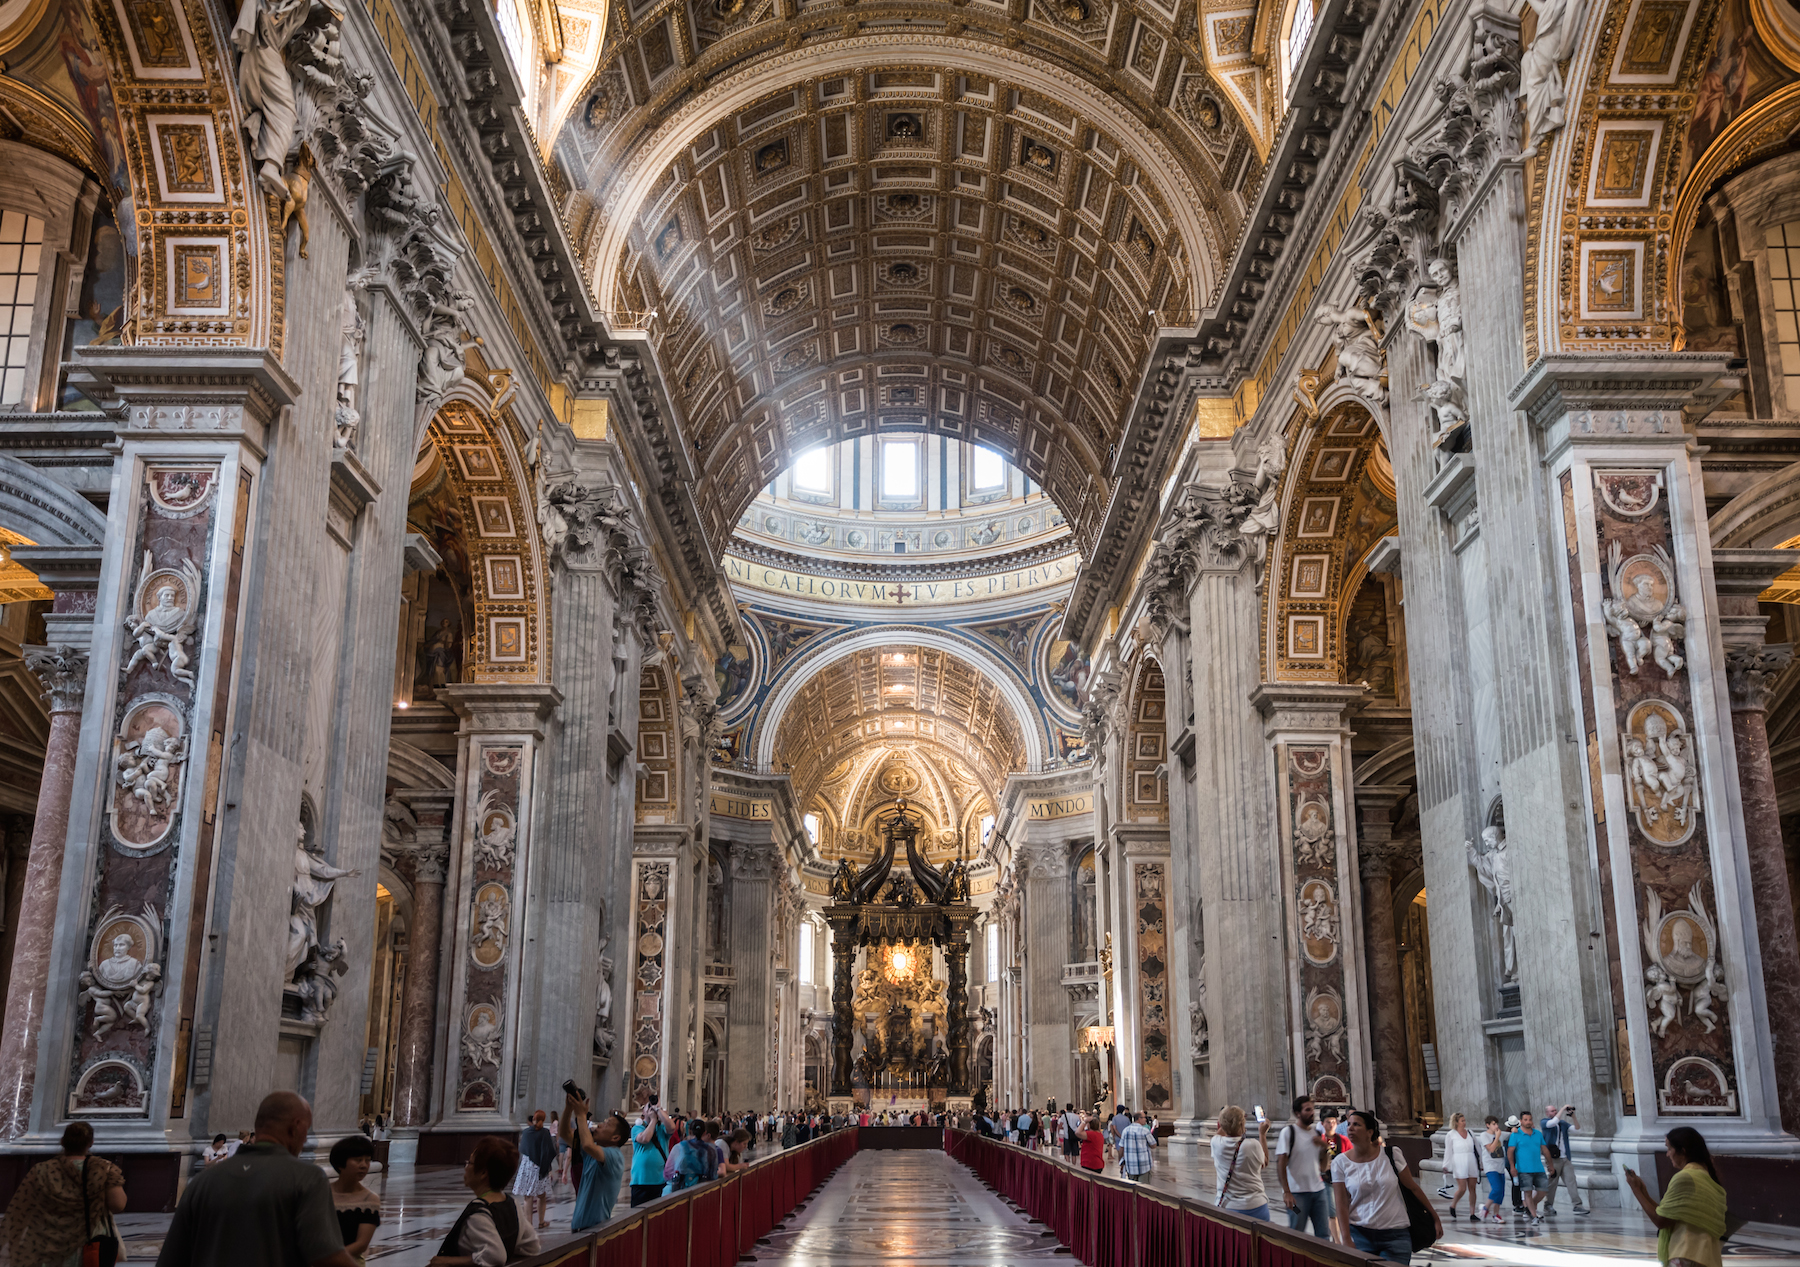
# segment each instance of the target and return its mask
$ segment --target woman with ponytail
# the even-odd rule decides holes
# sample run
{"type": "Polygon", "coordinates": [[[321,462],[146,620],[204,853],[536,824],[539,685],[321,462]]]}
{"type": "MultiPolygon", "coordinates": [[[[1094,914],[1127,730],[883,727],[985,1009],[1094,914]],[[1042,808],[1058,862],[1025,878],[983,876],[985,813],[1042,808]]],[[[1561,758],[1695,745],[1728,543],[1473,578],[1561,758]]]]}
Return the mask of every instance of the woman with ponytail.
{"type": "Polygon", "coordinates": [[[1659,1229],[1658,1258],[1666,1267],[1721,1267],[1721,1241],[1726,1233],[1727,1197],[1717,1178],[1707,1144],[1698,1130],[1683,1126],[1670,1131],[1665,1138],[1666,1152],[1675,1171],[1659,1203],[1651,1198],[1641,1177],[1631,1169],[1625,1171],[1630,1188],[1648,1218],[1659,1229]]]}

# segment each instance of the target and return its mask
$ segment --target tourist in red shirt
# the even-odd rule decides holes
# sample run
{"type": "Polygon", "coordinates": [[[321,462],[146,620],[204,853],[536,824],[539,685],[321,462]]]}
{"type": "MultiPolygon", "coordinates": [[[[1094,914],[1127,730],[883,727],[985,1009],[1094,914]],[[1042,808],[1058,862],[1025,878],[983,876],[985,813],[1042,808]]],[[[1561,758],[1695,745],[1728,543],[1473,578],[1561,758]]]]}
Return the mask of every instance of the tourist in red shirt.
{"type": "Polygon", "coordinates": [[[1105,1136],[1100,1127],[1099,1118],[1095,1116],[1089,1118],[1080,1149],[1080,1163],[1083,1168],[1098,1172],[1104,1170],[1105,1160],[1105,1136]]]}

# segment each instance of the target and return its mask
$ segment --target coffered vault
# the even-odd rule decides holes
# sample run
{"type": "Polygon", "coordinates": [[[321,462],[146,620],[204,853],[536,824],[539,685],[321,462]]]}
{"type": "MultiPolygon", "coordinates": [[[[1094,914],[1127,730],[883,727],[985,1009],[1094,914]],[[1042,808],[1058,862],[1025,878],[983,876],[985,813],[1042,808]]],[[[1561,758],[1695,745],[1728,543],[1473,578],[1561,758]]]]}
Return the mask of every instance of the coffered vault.
{"type": "Polygon", "coordinates": [[[590,93],[565,128],[557,149],[586,189],[575,196],[581,246],[601,307],[649,332],[694,449],[710,536],[720,543],[753,495],[805,447],[887,427],[939,431],[1001,450],[1062,505],[1079,539],[1096,531],[1118,434],[1158,326],[1191,325],[1209,299],[1260,173],[1267,123],[1218,86],[1195,12],[1126,5],[922,4],[652,3],[617,7],[590,93]]]}
{"type": "Polygon", "coordinates": [[[1008,773],[1027,768],[1028,752],[1020,720],[992,677],[963,658],[938,648],[906,642],[857,649],[813,671],[777,720],[774,747],[776,766],[791,774],[797,802],[805,806],[826,783],[846,782],[869,748],[915,748],[932,750],[938,761],[981,789],[995,803],[1008,773]]]}

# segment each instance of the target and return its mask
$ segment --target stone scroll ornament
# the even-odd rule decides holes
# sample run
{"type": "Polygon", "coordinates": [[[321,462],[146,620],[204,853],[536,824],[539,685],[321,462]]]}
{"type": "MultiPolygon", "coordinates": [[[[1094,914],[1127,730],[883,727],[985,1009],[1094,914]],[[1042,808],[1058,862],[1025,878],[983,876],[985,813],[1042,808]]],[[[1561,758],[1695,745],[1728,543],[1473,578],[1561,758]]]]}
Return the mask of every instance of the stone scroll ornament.
{"type": "Polygon", "coordinates": [[[508,971],[514,939],[512,893],[518,867],[517,816],[523,770],[523,752],[517,745],[480,746],[477,753],[478,795],[473,831],[471,892],[466,909],[468,935],[466,977],[460,1019],[458,1112],[494,1111],[502,1108],[500,1093],[509,984],[508,971]]]}

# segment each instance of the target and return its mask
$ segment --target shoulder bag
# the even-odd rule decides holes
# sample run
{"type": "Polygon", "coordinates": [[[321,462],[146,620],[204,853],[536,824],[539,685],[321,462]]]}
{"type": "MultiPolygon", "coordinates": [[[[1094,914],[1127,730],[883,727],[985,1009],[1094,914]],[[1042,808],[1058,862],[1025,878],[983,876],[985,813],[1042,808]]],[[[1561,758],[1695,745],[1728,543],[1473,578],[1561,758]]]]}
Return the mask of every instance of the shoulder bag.
{"type": "Polygon", "coordinates": [[[91,1208],[91,1200],[88,1189],[88,1168],[90,1159],[84,1157],[81,1175],[81,1186],[90,1236],[81,1251],[80,1267],[113,1267],[117,1260],[120,1244],[115,1223],[109,1210],[102,1204],[97,1231],[91,1208]]]}
{"type": "Polygon", "coordinates": [[[1215,1204],[1224,1209],[1224,1202],[1226,1198],[1230,1181],[1235,1171],[1235,1166],[1239,1156],[1244,1138],[1241,1134],[1238,1138],[1238,1147],[1233,1151],[1233,1155],[1226,1174],[1219,1186],[1215,1204]]]}
{"type": "Polygon", "coordinates": [[[1431,1246],[1437,1238],[1436,1223],[1432,1211],[1400,1177],[1400,1173],[1391,1147],[1384,1146],[1384,1150],[1399,1187],[1408,1214],[1410,1238],[1413,1251],[1418,1252],[1431,1246]]]}

